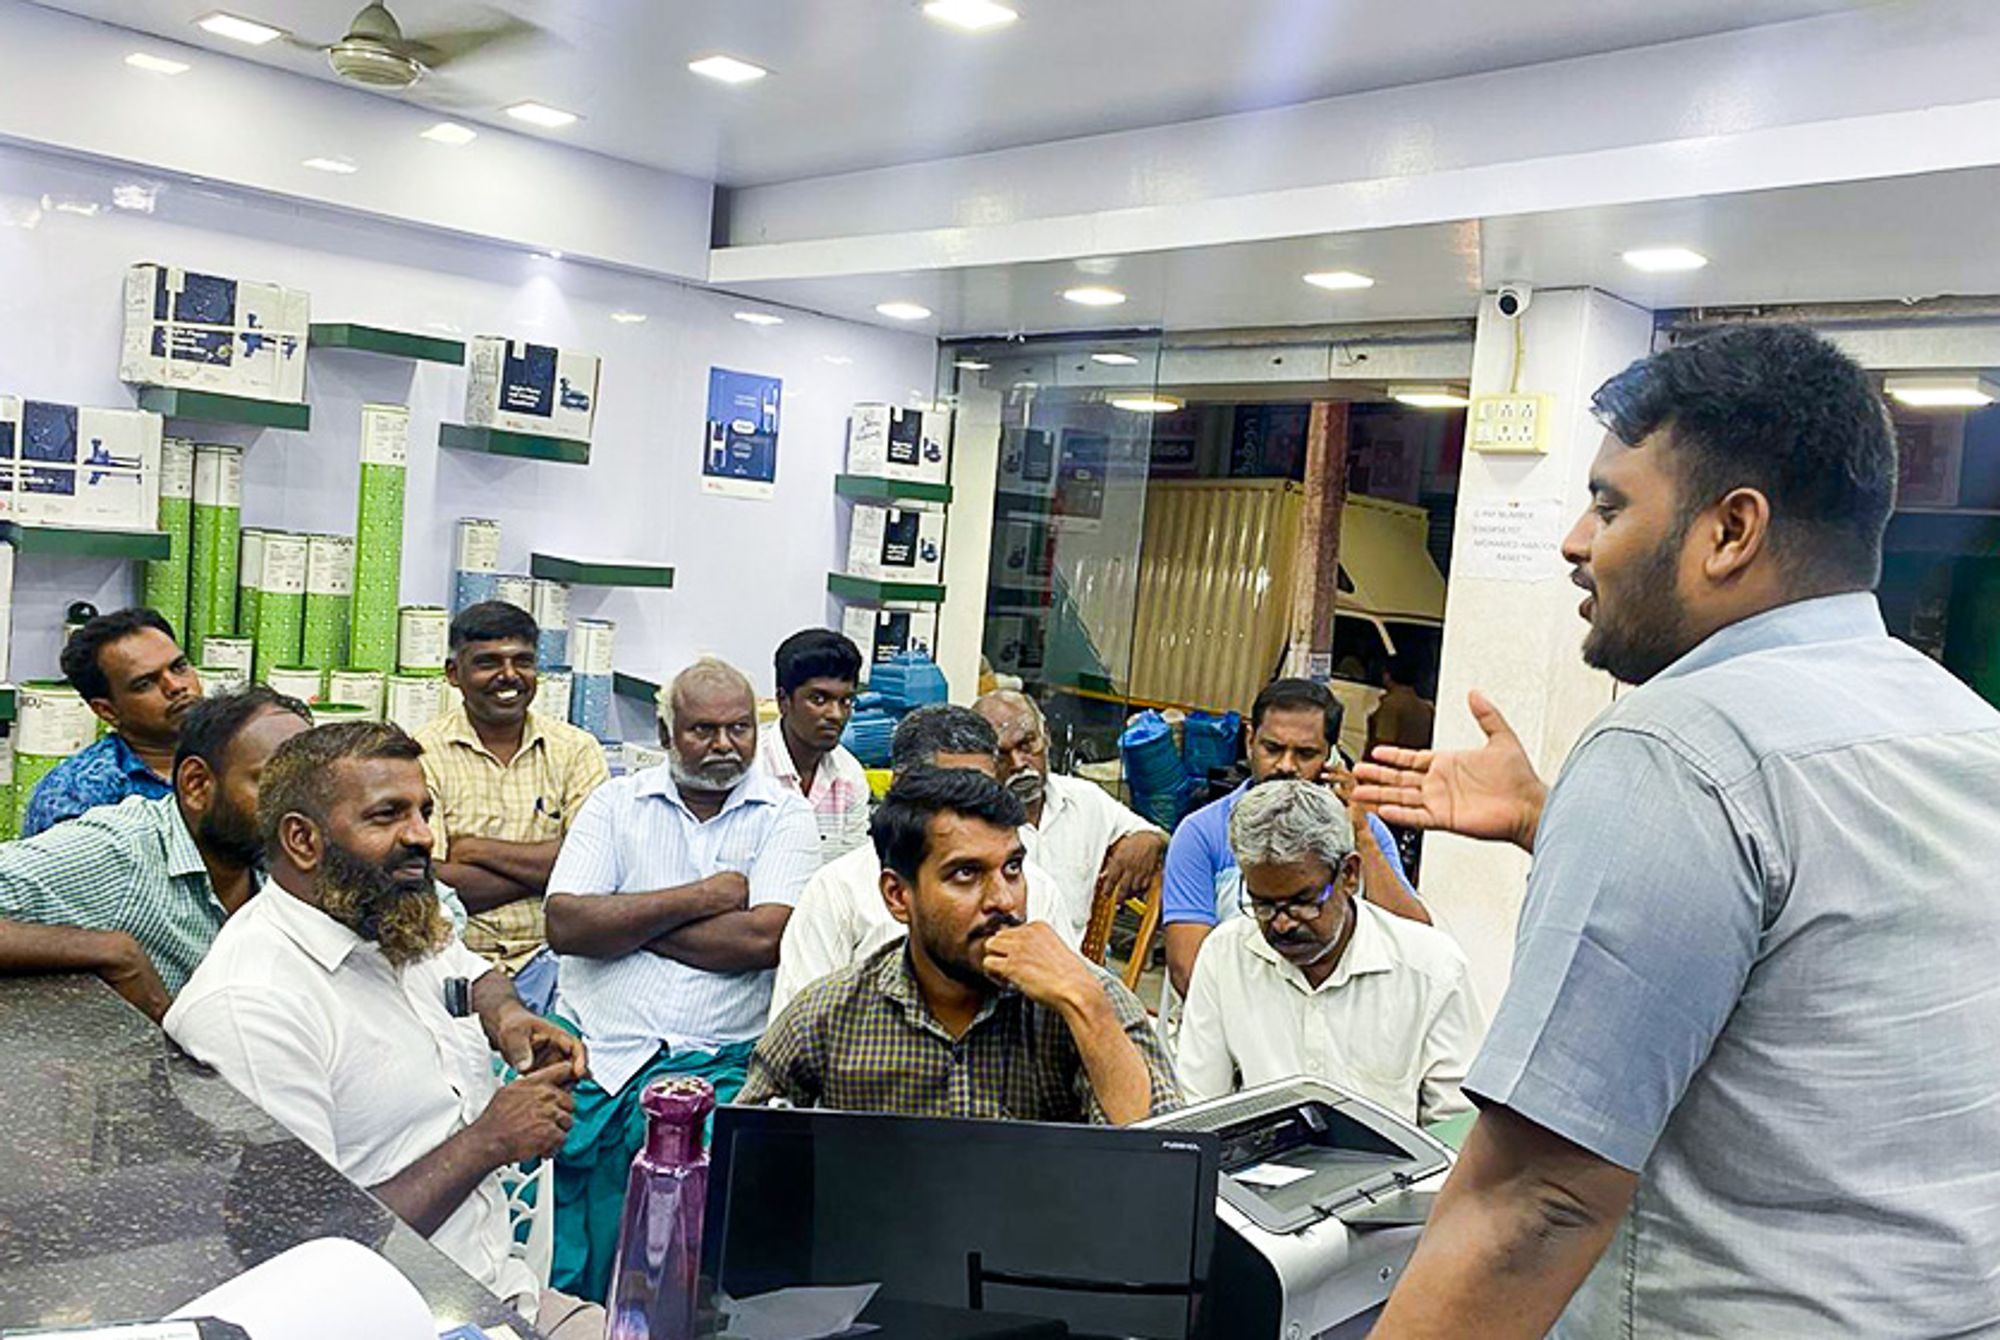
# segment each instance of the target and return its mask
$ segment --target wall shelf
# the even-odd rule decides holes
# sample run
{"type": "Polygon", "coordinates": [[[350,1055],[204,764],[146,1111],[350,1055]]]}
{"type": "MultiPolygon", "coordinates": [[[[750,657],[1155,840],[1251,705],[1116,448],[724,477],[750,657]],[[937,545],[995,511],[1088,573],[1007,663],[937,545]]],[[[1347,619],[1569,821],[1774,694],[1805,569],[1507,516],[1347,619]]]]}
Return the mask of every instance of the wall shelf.
{"type": "Polygon", "coordinates": [[[442,337],[418,334],[352,323],[312,323],[309,329],[309,348],[344,349],[412,360],[462,365],[465,359],[465,346],[462,342],[442,337]]]}
{"type": "Polygon", "coordinates": [[[882,580],[855,576],[843,573],[828,573],[827,590],[837,597],[857,601],[900,601],[931,604],[942,602],[945,596],[944,585],[882,580]]]}
{"type": "Polygon", "coordinates": [[[650,705],[656,703],[661,686],[659,682],[620,671],[615,671],[613,677],[613,689],[616,696],[642,701],[650,705]]]}
{"type": "Polygon", "coordinates": [[[15,685],[7,684],[0,684],[0,722],[14,722],[17,718],[17,697],[15,685]]]}
{"type": "Polygon", "coordinates": [[[140,407],[169,419],[301,431],[309,430],[310,406],[306,404],[255,399],[187,388],[148,385],[137,388],[140,407]]]}
{"type": "Polygon", "coordinates": [[[841,473],[835,477],[835,491],[839,496],[868,501],[911,501],[949,503],[954,495],[949,484],[899,480],[841,473]]]}
{"type": "Polygon", "coordinates": [[[588,463],[590,451],[589,443],[556,437],[510,432],[498,429],[446,423],[440,425],[439,441],[441,446],[461,450],[559,463],[583,465],[588,463]]]}
{"type": "Polygon", "coordinates": [[[169,533],[154,531],[101,530],[35,525],[6,521],[0,523],[0,542],[12,546],[17,553],[130,560],[165,560],[171,555],[172,539],[169,533]]]}
{"type": "Polygon", "coordinates": [[[674,582],[674,569],[669,566],[620,562],[606,562],[568,558],[538,552],[531,554],[530,574],[536,578],[586,586],[670,589],[674,582]]]}

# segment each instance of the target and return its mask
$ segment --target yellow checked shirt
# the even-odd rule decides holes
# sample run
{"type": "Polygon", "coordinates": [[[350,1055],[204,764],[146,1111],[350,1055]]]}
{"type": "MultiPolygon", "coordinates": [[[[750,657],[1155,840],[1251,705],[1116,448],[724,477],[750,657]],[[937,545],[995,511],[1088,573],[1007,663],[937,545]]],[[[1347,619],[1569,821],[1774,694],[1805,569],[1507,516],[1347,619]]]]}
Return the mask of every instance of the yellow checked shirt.
{"type": "MultiPolygon", "coordinates": [[[[435,859],[446,860],[451,841],[468,836],[520,843],[537,843],[563,837],[586,799],[609,775],[601,744],[587,732],[530,711],[521,749],[503,766],[480,741],[462,706],[415,732],[424,752],[420,761],[434,801],[435,859]]],[[[466,945],[511,973],[523,965],[545,941],[545,914],[540,898],[525,898],[470,917],[463,936],[466,945]]]]}

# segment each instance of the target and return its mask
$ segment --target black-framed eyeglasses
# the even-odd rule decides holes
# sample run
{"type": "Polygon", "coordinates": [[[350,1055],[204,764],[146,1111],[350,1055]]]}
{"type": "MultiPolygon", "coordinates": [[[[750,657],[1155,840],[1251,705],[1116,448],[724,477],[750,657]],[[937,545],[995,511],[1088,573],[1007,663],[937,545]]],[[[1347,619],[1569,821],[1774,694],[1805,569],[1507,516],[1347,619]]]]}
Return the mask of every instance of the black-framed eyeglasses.
{"type": "Polygon", "coordinates": [[[1315,894],[1298,895],[1288,899],[1272,901],[1253,897],[1246,886],[1239,891],[1239,904],[1242,912],[1261,924],[1269,924],[1282,912],[1296,922],[1304,922],[1314,918],[1337,891],[1337,881],[1333,881],[1315,894]]]}

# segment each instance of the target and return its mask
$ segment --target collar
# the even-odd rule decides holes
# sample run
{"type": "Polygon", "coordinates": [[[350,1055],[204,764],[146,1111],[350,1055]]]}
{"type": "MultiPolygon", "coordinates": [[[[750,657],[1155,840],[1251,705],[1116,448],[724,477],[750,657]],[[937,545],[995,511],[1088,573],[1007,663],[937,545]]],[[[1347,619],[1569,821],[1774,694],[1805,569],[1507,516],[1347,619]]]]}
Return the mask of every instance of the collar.
{"type": "Polygon", "coordinates": [[[364,942],[352,930],[292,894],[272,880],[255,897],[253,904],[287,937],[329,974],[338,970],[344,962],[364,942]]]}
{"type": "Polygon", "coordinates": [[[1887,637],[1878,602],[1873,592],[1857,592],[1788,603],[1724,627],[1654,677],[1655,682],[1686,675],[1753,653],[1786,648],[1887,637]]]}
{"type": "MultiPolygon", "coordinates": [[[[717,818],[740,807],[757,804],[778,804],[788,795],[757,760],[753,759],[743,778],[727,795],[717,818]]],[[[641,797],[659,797],[691,817],[695,817],[682,798],[672,775],[671,760],[637,773],[636,794],[641,797]]]]}
{"type": "MultiPolygon", "coordinates": [[[[465,709],[460,704],[439,721],[439,730],[447,742],[468,747],[497,763],[497,759],[480,738],[465,709]]],[[[515,756],[519,757],[545,738],[540,716],[531,707],[525,717],[521,744],[515,756]]]]}
{"type": "Polygon", "coordinates": [[[164,846],[167,872],[170,877],[184,877],[199,874],[206,882],[209,871],[184,817],[179,809],[177,795],[171,793],[148,802],[156,807],[164,846]]]}
{"type": "MultiPolygon", "coordinates": [[[[909,943],[907,935],[882,952],[882,960],[875,971],[875,985],[882,995],[899,1008],[910,1022],[948,1042],[955,1042],[930,1011],[910,961],[909,943]]],[[[983,1002],[966,1031],[966,1037],[987,1022],[1006,1000],[1020,998],[995,992],[983,1002]]]]}
{"type": "Polygon", "coordinates": [[[154,771],[137,753],[120,734],[114,732],[105,738],[110,742],[116,764],[123,776],[137,780],[170,781],[154,771]]]}
{"type": "Polygon", "coordinates": [[[774,720],[763,727],[759,734],[758,749],[761,763],[774,777],[796,783],[800,780],[800,774],[785,742],[781,722],[774,720]]]}
{"type": "Polygon", "coordinates": [[[1360,899],[1352,898],[1355,923],[1352,937],[1333,970],[1317,989],[1311,986],[1302,969],[1288,961],[1271,946],[1258,927],[1249,938],[1250,952],[1270,965],[1281,979],[1298,991],[1309,994],[1337,989],[1360,975],[1392,972],[1396,965],[1390,950],[1387,935],[1375,922],[1374,917],[1360,899]]]}

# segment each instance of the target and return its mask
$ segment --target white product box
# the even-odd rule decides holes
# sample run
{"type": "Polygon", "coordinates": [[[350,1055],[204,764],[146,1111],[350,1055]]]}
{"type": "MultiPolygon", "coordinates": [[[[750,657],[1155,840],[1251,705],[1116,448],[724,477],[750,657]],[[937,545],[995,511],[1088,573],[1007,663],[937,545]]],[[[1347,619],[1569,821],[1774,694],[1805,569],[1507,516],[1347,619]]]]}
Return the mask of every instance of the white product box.
{"type": "Polygon", "coordinates": [[[1032,428],[1008,428],[1003,431],[997,485],[1001,492],[1040,498],[1052,497],[1055,491],[1056,447],[1054,435],[1047,430],[1032,428]]]}
{"type": "Polygon", "coordinates": [[[140,411],[86,408],[33,400],[22,402],[12,452],[0,459],[6,477],[7,501],[0,513],[24,523],[58,526],[151,530],[157,526],[163,420],[157,415],[140,411]]]}
{"type": "Polygon", "coordinates": [[[904,610],[849,606],[843,612],[843,633],[861,650],[863,657],[862,680],[869,681],[876,663],[906,651],[920,651],[934,659],[938,616],[935,610],[904,610]]]}
{"type": "Polygon", "coordinates": [[[13,497],[14,472],[20,438],[20,401],[17,397],[0,395],[0,520],[10,519],[14,516],[13,497]]]}
{"type": "Polygon", "coordinates": [[[125,288],[125,333],[119,376],[129,382],[187,388],[275,401],[303,402],[310,315],[309,295],[302,291],[146,263],[129,268],[125,288]]]}
{"type": "Polygon", "coordinates": [[[465,418],[467,425],[588,442],[591,438],[598,393],[600,366],[599,357],[495,336],[476,336],[469,344],[465,418]]]}
{"type": "Polygon", "coordinates": [[[850,416],[846,461],[847,473],[876,478],[941,484],[948,483],[951,417],[948,411],[926,411],[880,403],[860,403],[853,406],[850,416]]]}
{"type": "Polygon", "coordinates": [[[847,566],[848,574],[872,579],[934,584],[941,581],[945,522],[944,512],[863,504],[853,507],[847,566]]]}

